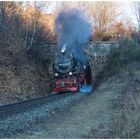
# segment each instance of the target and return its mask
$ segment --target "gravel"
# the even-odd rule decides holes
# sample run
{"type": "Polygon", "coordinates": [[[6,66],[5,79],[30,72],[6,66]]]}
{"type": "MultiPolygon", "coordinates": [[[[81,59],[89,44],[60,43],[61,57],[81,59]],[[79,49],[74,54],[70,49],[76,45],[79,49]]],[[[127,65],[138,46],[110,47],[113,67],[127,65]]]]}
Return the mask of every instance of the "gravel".
{"type": "Polygon", "coordinates": [[[32,124],[34,124],[38,122],[44,118],[48,118],[60,111],[62,111],[66,109],[72,105],[76,102],[80,100],[84,97],[85,97],[85,94],[77,93],[76,93],[69,96],[65,96],[61,98],[58,98],[58,100],[52,100],[51,102],[47,103],[47,102],[44,104],[38,107],[36,106],[32,108],[27,110],[28,111],[23,111],[16,113],[8,114],[5,118],[1,117],[2,115],[0,112],[0,138],[7,138],[16,133],[22,131],[27,128],[32,124]]]}

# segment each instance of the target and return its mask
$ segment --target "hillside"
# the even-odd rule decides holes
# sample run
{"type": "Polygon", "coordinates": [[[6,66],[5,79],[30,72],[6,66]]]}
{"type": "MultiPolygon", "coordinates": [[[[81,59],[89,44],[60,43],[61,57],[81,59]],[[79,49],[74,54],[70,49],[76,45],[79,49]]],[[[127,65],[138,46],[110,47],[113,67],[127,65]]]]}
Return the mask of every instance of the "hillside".
{"type": "Polygon", "coordinates": [[[22,44],[18,44],[18,45],[11,48],[11,47],[12,46],[1,49],[0,54],[0,61],[1,59],[0,68],[0,105],[12,103],[25,100],[34,98],[42,96],[48,95],[49,91],[50,91],[49,87],[50,87],[49,83],[50,79],[47,69],[44,69],[44,71],[40,68],[37,67],[40,65],[36,64],[36,63],[34,59],[29,55],[27,53],[23,48],[22,44]]]}

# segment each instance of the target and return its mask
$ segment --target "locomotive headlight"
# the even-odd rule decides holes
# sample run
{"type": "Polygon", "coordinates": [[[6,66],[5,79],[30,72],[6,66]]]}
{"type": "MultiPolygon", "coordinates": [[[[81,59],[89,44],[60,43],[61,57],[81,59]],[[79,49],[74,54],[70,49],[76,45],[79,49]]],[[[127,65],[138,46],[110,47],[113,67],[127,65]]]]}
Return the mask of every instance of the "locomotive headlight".
{"type": "Polygon", "coordinates": [[[66,51],[63,49],[61,49],[61,53],[64,53],[66,51]]]}
{"type": "Polygon", "coordinates": [[[58,73],[55,73],[56,78],[58,75],[58,73]]]}
{"type": "Polygon", "coordinates": [[[69,75],[72,75],[72,72],[69,72],[69,75]]]}
{"type": "Polygon", "coordinates": [[[84,64],[84,69],[86,69],[86,66],[84,64]]]}

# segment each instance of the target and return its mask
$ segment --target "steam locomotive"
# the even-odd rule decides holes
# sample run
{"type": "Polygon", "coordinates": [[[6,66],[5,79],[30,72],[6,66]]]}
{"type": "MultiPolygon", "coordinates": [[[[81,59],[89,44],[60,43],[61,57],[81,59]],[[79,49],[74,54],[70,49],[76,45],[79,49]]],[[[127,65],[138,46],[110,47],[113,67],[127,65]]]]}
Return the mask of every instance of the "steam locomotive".
{"type": "Polygon", "coordinates": [[[81,86],[89,84],[91,84],[91,71],[90,66],[89,64],[85,64],[87,65],[81,63],[76,59],[72,53],[72,52],[66,50],[66,44],[56,53],[55,60],[55,61],[53,65],[53,80],[52,91],[55,92],[73,91],[77,91],[79,90],[81,86]]]}

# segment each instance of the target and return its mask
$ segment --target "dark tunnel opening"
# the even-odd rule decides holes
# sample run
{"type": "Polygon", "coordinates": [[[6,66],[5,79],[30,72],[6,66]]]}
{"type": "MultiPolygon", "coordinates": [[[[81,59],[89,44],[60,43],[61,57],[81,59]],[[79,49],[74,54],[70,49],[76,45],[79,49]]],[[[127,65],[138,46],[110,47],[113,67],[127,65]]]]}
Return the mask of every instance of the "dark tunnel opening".
{"type": "Polygon", "coordinates": [[[85,75],[86,79],[86,83],[87,85],[91,85],[92,83],[92,74],[90,65],[88,64],[86,67],[85,75]]]}

